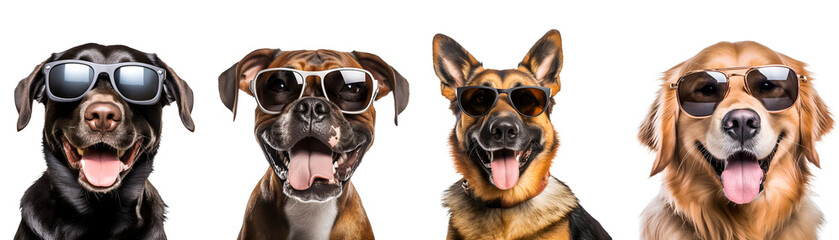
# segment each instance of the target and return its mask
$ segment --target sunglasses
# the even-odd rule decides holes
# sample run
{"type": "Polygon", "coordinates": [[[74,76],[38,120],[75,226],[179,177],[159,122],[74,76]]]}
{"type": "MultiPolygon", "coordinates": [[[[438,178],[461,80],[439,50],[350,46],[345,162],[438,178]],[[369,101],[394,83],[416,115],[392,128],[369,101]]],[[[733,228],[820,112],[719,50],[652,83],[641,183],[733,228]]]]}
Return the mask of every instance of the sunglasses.
{"type": "Polygon", "coordinates": [[[779,112],[788,109],[796,102],[799,93],[799,80],[807,82],[806,76],[799,75],[789,67],[781,65],[766,65],[764,66],[754,66],[738,67],[693,71],[680,78],[678,82],[670,85],[670,89],[677,89],[677,97],[682,110],[693,117],[703,117],[710,116],[729,93],[729,77],[734,76],[743,76],[747,92],[760,101],[769,112],[779,112]],[[729,70],[738,70],[741,69],[748,69],[745,74],[728,74],[722,71],[729,70]]]}
{"type": "Polygon", "coordinates": [[[473,117],[480,117],[487,114],[495,105],[501,93],[506,93],[509,101],[515,110],[521,115],[527,117],[534,117],[539,115],[544,112],[548,104],[551,88],[536,86],[521,86],[508,89],[501,89],[485,86],[468,86],[466,87],[458,87],[456,91],[458,104],[459,108],[467,115],[473,117]]]}
{"type": "Polygon", "coordinates": [[[348,114],[359,114],[365,112],[372,104],[378,89],[378,81],[374,79],[371,73],[365,70],[356,68],[339,68],[321,71],[305,71],[288,68],[270,68],[258,72],[250,84],[250,89],[262,111],[269,114],[279,114],[286,105],[302,97],[307,85],[305,79],[309,76],[316,76],[320,78],[321,88],[327,100],[337,105],[342,112],[348,114]]]}
{"type": "Polygon", "coordinates": [[[78,101],[95,87],[97,78],[101,73],[105,73],[109,76],[112,87],[125,101],[133,104],[148,105],[156,103],[160,97],[165,73],[163,69],[152,65],[134,62],[128,62],[112,64],[101,64],[80,60],[60,60],[46,63],[43,70],[46,77],[46,91],[50,99],[59,102],[69,102],[78,101]]]}

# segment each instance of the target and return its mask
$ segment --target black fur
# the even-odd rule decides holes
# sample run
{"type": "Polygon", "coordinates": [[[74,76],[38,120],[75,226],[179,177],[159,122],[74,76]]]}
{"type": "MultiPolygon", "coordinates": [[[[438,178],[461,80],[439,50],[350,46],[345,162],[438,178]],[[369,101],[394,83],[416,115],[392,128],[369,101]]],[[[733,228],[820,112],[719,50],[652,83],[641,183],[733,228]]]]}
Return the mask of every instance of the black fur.
{"type": "Polygon", "coordinates": [[[571,234],[571,239],[580,240],[612,240],[611,236],[603,228],[600,223],[589,214],[582,206],[579,206],[574,209],[568,214],[569,222],[569,226],[571,234]]]}

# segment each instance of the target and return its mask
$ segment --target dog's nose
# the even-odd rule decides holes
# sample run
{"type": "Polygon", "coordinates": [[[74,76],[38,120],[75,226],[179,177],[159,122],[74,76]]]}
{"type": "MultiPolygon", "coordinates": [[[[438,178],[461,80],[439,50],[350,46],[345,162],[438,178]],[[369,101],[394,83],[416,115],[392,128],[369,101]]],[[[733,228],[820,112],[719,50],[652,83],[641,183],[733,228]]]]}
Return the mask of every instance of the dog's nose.
{"type": "Polygon", "coordinates": [[[489,130],[493,140],[497,141],[504,142],[515,140],[519,133],[521,128],[521,121],[516,117],[500,117],[489,120],[491,121],[488,124],[489,130]]]}
{"type": "Polygon", "coordinates": [[[754,111],[750,109],[738,109],[729,112],[722,118],[722,125],[723,131],[733,138],[741,142],[742,143],[753,138],[758,132],[761,124],[759,115],[754,111]]]}
{"type": "Polygon", "coordinates": [[[296,115],[302,120],[306,122],[312,123],[319,122],[325,119],[329,114],[329,110],[327,104],[324,99],[316,98],[307,98],[299,101],[294,108],[296,115]]]}
{"type": "Polygon", "coordinates": [[[105,102],[97,102],[89,105],[85,111],[84,116],[85,122],[89,125],[92,130],[100,132],[109,132],[114,130],[119,125],[122,116],[119,108],[116,104],[105,102]]]}

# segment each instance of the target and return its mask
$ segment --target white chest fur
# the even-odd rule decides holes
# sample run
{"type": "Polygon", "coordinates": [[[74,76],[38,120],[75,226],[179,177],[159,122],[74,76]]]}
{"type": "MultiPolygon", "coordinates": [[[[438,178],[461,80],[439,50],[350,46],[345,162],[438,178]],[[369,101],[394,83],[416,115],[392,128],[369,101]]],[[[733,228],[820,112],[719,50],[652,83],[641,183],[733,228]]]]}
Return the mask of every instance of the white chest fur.
{"type": "Polygon", "coordinates": [[[328,239],[338,211],[337,206],[337,199],[333,199],[326,202],[312,202],[308,203],[300,202],[292,198],[286,198],[284,206],[285,214],[289,222],[290,233],[288,239],[309,239],[313,240],[322,239],[328,239]]]}

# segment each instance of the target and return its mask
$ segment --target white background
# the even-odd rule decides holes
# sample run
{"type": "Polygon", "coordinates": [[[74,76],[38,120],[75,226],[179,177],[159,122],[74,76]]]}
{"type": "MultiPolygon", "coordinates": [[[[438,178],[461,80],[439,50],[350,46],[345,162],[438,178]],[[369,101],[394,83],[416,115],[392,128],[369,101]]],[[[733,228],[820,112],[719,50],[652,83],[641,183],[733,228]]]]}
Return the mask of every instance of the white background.
{"type": "MultiPolygon", "coordinates": [[[[448,152],[447,139],[455,120],[439,90],[439,81],[432,68],[431,41],[435,33],[445,33],[459,42],[488,68],[513,68],[543,33],[555,27],[562,33],[565,62],[561,76],[562,85],[552,117],[562,142],[551,172],[570,186],[585,207],[617,239],[637,239],[639,213],[660,189],[660,177],[648,178],[654,156],[636,140],[637,129],[654,98],[662,72],[718,41],[754,40],[809,64],[816,86],[829,106],[839,109],[839,73],[836,5],[831,2],[701,1],[696,3],[615,1],[534,2],[512,1],[502,3],[455,1],[326,2],[302,1],[248,2],[101,1],[89,2],[5,1],[0,8],[0,80],[0,94],[7,96],[0,106],[0,151],[4,156],[0,174],[0,238],[12,238],[19,224],[19,200],[27,187],[46,169],[40,147],[44,106],[34,104],[31,124],[21,132],[14,131],[17,117],[12,98],[15,85],[50,54],[84,43],[124,44],[142,51],[155,52],[192,86],[195,93],[194,134],[183,128],[174,106],[165,108],[163,141],[150,178],[169,207],[165,228],[170,239],[234,239],[239,231],[249,194],[268,166],[252,135],[254,101],[242,92],[236,122],[218,98],[216,76],[256,48],[360,50],[377,54],[401,72],[410,82],[411,100],[397,127],[392,124],[393,105],[390,96],[375,103],[378,113],[376,141],[353,178],[378,239],[444,239],[448,216],[440,201],[443,190],[459,179],[448,152]]],[[[839,179],[839,134],[833,132],[818,145],[823,169],[813,169],[815,200],[827,217],[821,232],[822,239],[839,239],[839,197],[835,185],[839,179]]]]}

